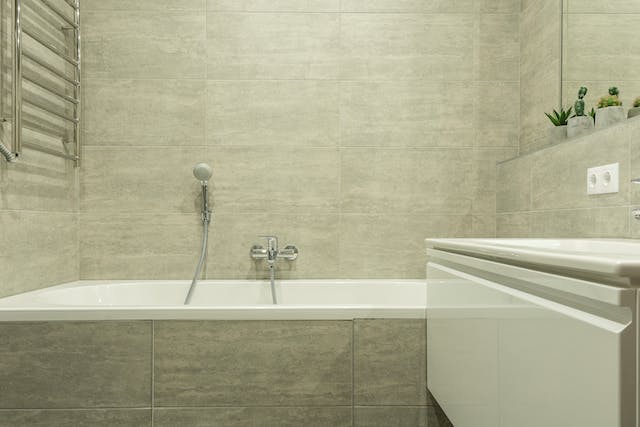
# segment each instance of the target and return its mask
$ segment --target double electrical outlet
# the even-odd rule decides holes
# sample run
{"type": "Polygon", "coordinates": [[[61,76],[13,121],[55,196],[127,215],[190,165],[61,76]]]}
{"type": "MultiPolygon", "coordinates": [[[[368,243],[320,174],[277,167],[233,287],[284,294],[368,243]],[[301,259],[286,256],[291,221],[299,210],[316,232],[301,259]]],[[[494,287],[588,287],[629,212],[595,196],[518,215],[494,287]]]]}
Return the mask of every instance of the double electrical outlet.
{"type": "Polygon", "coordinates": [[[587,169],[587,194],[591,195],[600,194],[616,193],[619,192],[619,163],[604,165],[587,169]]]}

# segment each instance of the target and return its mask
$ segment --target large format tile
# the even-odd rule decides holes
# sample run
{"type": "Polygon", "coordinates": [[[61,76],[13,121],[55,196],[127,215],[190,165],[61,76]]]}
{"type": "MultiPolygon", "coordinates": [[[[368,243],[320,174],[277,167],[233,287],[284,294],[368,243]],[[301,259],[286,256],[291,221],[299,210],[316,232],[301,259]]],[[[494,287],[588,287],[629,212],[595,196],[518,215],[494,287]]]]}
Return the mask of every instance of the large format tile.
{"type": "Polygon", "coordinates": [[[85,147],[81,175],[81,208],[82,212],[119,213],[131,212],[136,213],[196,213],[200,212],[201,196],[201,187],[192,174],[192,166],[205,159],[205,147],[186,147],[182,148],[166,147],[85,147]]]}
{"type": "Polygon", "coordinates": [[[476,149],[473,153],[474,164],[473,171],[473,185],[471,186],[473,190],[473,212],[476,216],[480,214],[487,215],[494,215],[496,212],[496,193],[501,184],[498,183],[497,168],[498,163],[507,159],[515,157],[517,153],[516,149],[501,148],[503,149],[476,149]]]}
{"type": "Polygon", "coordinates": [[[629,225],[630,215],[627,207],[616,207],[612,208],[572,209],[553,211],[532,212],[530,216],[530,229],[528,237],[579,238],[624,238],[629,237],[630,233],[629,225]]]}
{"type": "Polygon", "coordinates": [[[521,212],[523,213],[514,213],[498,214],[496,218],[496,237],[502,238],[515,237],[523,238],[530,237],[530,227],[531,215],[528,213],[521,212]]]}
{"type": "Polygon", "coordinates": [[[405,147],[465,147],[473,146],[474,131],[473,120],[474,105],[469,100],[473,98],[473,85],[463,82],[446,83],[416,82],[346,82],[341,84],[341,95],[340,106],[341,118],[340,125],[342,146],[405,147]]]}
{"type": "Polygon", "coordinates": [[[640,4],[634,0],[609,0],[604,2],[599,0],[567,0],[565,7],[568,13],[582,13],[601,14],[608,13],[615,14],[640,13],[640,4]]]}
{"type": "Polygon", "coordinates": [[[386,427],[390,426],[399,427],[453,427],[453,426],[439,408],[431,406],[424,407],[414,406],[381,406],[377,407],[358,407],[354,408],[354,427],[386,427]]]}
{"type": "Polygon", "coordinates": [[[206,73],[205,28],[205,15],[201,12],[138,12],[130,10],[87,12],[83,14],[83,78],[90,78],[204,78],[206,73]]]}
{"type": "Polygon", "coordinates": [[[472,193],[473,163],[468,151],[437,149],[430,150],[368,149],[343,149],[341,164],[341,204],[343,213],[393,213],[410,214],[471,213],[472,201],[472,193]]]}
{"type": "Polygon", "coordinates": [[[426,356],[425,339],[426,335],[424,319],[404,320],[380,319],[376,320],[355,320],[354,329],[354,401],[356,405],[426,405],[426,356]]]}
{"type": "Polygon", "coordinates": [[[126,0],[82,0],[82,9],[86,11],[93,10],[157,10],[161,11],[172,10],[204,10],[206,0],[138,0],[134,1],[126,0]]]}
{"type": "Polygon", "coordinates": [[[155,406],[197,406],[216,405],[262,406],[351,405],[351,322],[345,321],[294,322],[288,321],[240,321],[236,322],[214,321],[160,321],[155,323],[155,406]]]}
{"type": "Polygon", "coordinates": [[[531,156],[525,156],[497,165],[497,212],[507,212],[526,211],[530,209],[531,189],[531,156]]]}
{"type": "Polygon", "coordinates": [[[124,214],[80,214],[80,278],[88,279],[189,279],[193,274],[200,251],[202,231],[199,214],[195,213],[191,215],[177,215],[151,214],[144,215],[124,214]]]}
{"type": "Polygon", "coordinates": [[[62,408],[117,407],[149,407],[151,396],[151,322],[134,322],[58,322],[0,323],[0,397],[0,408],[62,408]]]}
{"type": "Polygon", "coordinates": [[[84,107],[84,145],[202,145],[204,141],[205,127],[205,82],[197,80],[124,80],[86,79],[83,91],[84,107]]]}
{"type": "Polygon", "coordinates": [[[337,77],[340,32],[339,15],[335,13],[256,13],[210,12],[207,16],[207,77],[213,79],[286,79],[330,78],[337,77]]]}
{"type": "Polygon", "coordinates": [[[278,213],[296,214],[303,213],[326,213],[337,212],[339,203],[339,154],[337,148],[309,148],[266,146],[236,147],[217,146],[208,148],[208,158],[212,159],[213,172],[211,191],[214,211],[221,213],[260,213],[264,215],[266,226],[269,214],[278,213]]]}
{"type": "Polygon", "coordinates": [[[477,46],[475,50],[475,78],[479,80],[494,80],[519,81],[520,44],[519,39],[519,15],[517,10],[516,14],[479,14],[475,38],[477,46]]]}
{"type": "Polygon", "coordinates": [[[471,237],[473,233],[472,219],[470,215],[398,215],[342,214],[340,222],[340,245],[339,250],[340,278],[405,278],[412,279],[425,277],[426,254],[424,250],[424,239],[439,237],[471,237]]]}
{"type": "Polygon", "coordinates": [[[342,10],[345,12],[389,12],[440,13],[453,13],[468,12],[472,10],[473,6],[473,0],[432,0],[428,1],[420,0],[342,0],[342,10]]]}
{"type": "Polygon", "coordinates": [[[472,77],[473,63],[473,17],[469,14],[386,14],[355,13],[342,15],[340,25],[341,61],[341,77],[348,79],[394,80],[415,79],[436,81],[447,80],[467,80],[472,77]]]}
{"type": "Polygon", "coordinates": [[[255,262],[249,256],[249,249],[256,244],[266,246],[265,239],[258,236],[273,235],[278,236],[281,249],[286,245],[295,245],[300,251],[297,260],[291,262],[282,260],[276,264],[276,274],[279,279],[339,278],[338,244],[339,240],[339,214],[273,214],[269,213],[239,214],[214,214],[207,262],[207,278],[224,278],[247,279],[266,278],[270,274],[265,261],[255,262]]]}
{"type": "Polygon", "coordinates": [[[207,0],[207,9],[210,11],[226,11],[267,12],[335,12],[340,10],[340,0],[307,0],[305,1],[293,0],[207,0]]]}
{"type": "Polygon", "coordinates": [[[10,295],[57,284],[77,280],[78,276],[78,241],[77,218],[74,213],[31,212],[25,211],[0,211],[0,281],[0,296],[10,295]]]}
{"type": "Polygon", "coordinates": [[[214,145],[293,146],[334,146],[338,144],[339,134],[339,101],[340,95],[338,82],[304,81],[209,81],[207,91],[207,133],[208,143],[214,145]]]}
{"type": "Polygon", "coordinates": [[[98,409],[76,410],[0,410],[0,427],[79,427],[83,426],[102,427],[151,427],[151,410],[147,409],[98,409]]]}
{"type": "Polygon", "coordinates": [[[229,427],[243,427],[247,426],[256,427],[297,427],[301,426],[314,427],[351,427],[351,407],[231,407],[219,408],[193,408],[171,409],[160,408],[154,410],[154,427],[163,427],[187,426],[192,427],[208,427],[214,425],[229,427]]]}

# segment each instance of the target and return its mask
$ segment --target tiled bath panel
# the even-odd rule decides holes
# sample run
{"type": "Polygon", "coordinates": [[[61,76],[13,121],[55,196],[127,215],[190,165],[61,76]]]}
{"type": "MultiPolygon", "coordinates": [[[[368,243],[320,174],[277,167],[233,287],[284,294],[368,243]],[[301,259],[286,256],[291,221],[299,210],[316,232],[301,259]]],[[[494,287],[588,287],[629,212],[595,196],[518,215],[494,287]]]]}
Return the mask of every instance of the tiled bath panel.
{"type": "Polygon", "coordinates": [[[357,319],[317,321],[181,321],[19,322],[0,322],[0,427],[65,426],[161,427],[178,426],[324,427],[383,426],[451,426],[426,390],[425,321],[420,319],[357,319]]]}

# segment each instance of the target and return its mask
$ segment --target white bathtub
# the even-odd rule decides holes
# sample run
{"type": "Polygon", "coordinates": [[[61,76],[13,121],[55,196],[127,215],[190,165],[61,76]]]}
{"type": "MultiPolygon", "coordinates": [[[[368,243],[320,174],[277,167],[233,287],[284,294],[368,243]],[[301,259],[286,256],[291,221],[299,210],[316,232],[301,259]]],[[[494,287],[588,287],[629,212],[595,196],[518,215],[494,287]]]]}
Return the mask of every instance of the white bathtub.
{"type": "Polygon", "coordinates": [[[279,305],[272,305],[269,282],[265,281],[231,280],[210,280],[199,282],[189,307],[183,305],[190,281],[78,281],[4,298],[0,299],[0,321],[88,320],[181,319],[250,320],[306,320],[372,318],[425,318],[426,290],[425,280],[295,280],[277,281],[276,288],[279,305]]]}

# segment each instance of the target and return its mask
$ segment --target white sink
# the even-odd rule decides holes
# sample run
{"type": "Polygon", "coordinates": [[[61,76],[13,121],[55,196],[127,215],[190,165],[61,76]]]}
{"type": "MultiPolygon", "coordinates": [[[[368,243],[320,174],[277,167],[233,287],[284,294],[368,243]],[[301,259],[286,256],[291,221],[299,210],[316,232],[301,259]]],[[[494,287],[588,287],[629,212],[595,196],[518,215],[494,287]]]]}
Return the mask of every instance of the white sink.
{"type": "Polygon", "coordinates": [[[599,278],[606,277],[616,282],[620,282],[632,285],[640,285],[640,240],[624,239],[519,239],[500,238],[496,239],[427,239],[427,248],[460,253],[472,256],[505,260],[519,264],[545,266],[555,270],[562,269],[571,270],[593,275],[599,278]]]}

